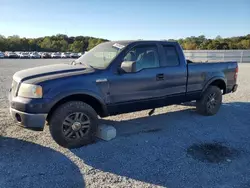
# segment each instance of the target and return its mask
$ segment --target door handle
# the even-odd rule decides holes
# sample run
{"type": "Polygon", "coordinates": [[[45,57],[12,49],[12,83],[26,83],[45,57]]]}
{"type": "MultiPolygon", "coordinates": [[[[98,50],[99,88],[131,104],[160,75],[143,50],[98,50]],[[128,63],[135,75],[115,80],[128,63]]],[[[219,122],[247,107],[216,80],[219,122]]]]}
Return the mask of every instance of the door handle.
{"type": "Polygon", "coordinates": [[[164,74],[157,74],[156,77],[156,81],[164,80],[164,74]]]}

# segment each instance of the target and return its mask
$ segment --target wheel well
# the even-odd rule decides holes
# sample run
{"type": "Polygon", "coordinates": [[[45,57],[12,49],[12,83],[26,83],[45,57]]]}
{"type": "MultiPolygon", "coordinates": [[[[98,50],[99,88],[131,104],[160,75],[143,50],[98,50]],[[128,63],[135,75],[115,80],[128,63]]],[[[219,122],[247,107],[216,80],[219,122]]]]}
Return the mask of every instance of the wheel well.
{"type": "Polygon", "coordinates": [[[223,94],[225,94],[226,90],[226,85],[224,81],[222,80],[217,80],[213,81],[210,85],[219,87],[222,91],[223,89],[223,94]]]}
{"type": "Polygon", "coordinates": [[[67,102],[72,101],[81,101],[87,103],[89,105],[96,111],[99,116],[104,117],[105,115],[105,111],[103,107],[103,106],[100,101],[93,97],[89,95],[83,94],[74,94],[76,95],[71,95],[64,98],[59,101],[53,106],[48,114],[47,119],[47,121],[49,121],[51,116],[56,109],[61,105],[67,102]]]}

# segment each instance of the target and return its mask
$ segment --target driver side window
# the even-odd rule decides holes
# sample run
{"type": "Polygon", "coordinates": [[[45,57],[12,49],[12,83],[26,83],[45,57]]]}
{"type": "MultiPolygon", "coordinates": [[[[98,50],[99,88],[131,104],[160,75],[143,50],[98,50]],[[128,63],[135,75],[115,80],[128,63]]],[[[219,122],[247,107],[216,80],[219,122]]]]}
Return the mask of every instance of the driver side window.
{"type": "Polygon", "coordinates": [[[139,70],[150,68],[154,68],[159,67],[159,61],[157,49],[157,46],[153,45],[147,46],[137,46],[132,49],[125,55],[124,60],[125,61],[135,61],[136,65],[136,72],[141,71],[139,70]]]}

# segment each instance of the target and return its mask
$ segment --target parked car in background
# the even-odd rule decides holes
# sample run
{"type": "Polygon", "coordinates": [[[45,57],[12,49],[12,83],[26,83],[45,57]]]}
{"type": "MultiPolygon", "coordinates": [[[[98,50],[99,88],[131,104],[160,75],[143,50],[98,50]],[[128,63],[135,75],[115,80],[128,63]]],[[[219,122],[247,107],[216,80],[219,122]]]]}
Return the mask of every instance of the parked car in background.
{"type": "Polygon", "coordinates": [[[65,52],[61,54],[61,58],[70,58],[70,52],[65,52]]]}
{"type": "Polygon", "coordinates": [[[59,52],[55,52],[51,54],[51,58],[61,58],[61,53],[59,52]]]}
{"type": "Polygon", "coordinates": [[[30,58],[30,56],[29,52],[22,52],[21,54],[20,52],[19,58],[30,58]]]}
{"type": "Polygon", "coordinates": [[[16,53],[18,57],[20,57],[20,53],[21,55],[22,51],[15,51],[15,53],[16,53]]]}
{"type": "Polygon", "coordinates": [[[42,53],[41,54],[41,58],[51,58],[51,57],[50,53],[46,52],[42,53]]]}
{"type": "Polygon", "coordinates": [[[18,58],[19,56],[14,52],[5,52],[5,57],[10,58],[18,58]]]}
{"type": "Polygon", "coordinates": [[[3,55],[0,58],[3,58],[3,56],[7,58],[30,58],[34,59],[41,58],[78,58],[88,52],[81,52],[77,53],[73,52],[45,52],[27,51],[16,51],[12,52],[10,51],[6,51],[4,54],[2,51],[3,55]]]}
{"type": "Polygon", "coordinates": [[[40,53],[34,52],[32,53],[30,53],[30,58],[37,59],[42,57],[38,54],[40,53]]]}
{"type": "Polygon", "coordinates": [[[71,53],[70,56],[72,58],[78,58],[78,56],[79,58],[78,53],[71,53]]]}
{"type": "Polygon", "coordinates": [[[81,53],[82,52],[78,53],[78,57],[81,57],[84,53],[85,52],[81,53]]]}
{"type": "Polygon", "coordinates": [[[5,57],[4,53],[0,51],[0,58],[4,58],[5,57]]]}

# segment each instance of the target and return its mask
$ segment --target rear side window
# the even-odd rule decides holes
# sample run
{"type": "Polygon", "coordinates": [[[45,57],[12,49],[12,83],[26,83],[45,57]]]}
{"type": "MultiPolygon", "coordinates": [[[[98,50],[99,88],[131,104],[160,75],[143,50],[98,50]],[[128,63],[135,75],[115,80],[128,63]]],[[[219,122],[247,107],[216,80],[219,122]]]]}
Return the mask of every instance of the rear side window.
{"type": "Polygon", "coordinates": [[[176,50],[174,46],[163,46],[165,54],[166,60],[166,61],[165,65],[168,66],[178,66],[179,64],[179,57],[176,50]]]}

